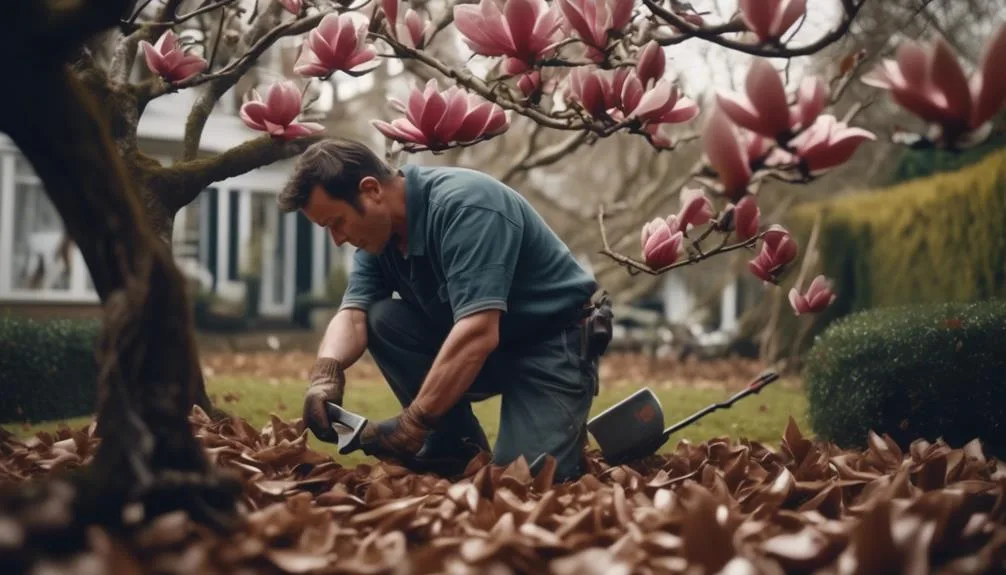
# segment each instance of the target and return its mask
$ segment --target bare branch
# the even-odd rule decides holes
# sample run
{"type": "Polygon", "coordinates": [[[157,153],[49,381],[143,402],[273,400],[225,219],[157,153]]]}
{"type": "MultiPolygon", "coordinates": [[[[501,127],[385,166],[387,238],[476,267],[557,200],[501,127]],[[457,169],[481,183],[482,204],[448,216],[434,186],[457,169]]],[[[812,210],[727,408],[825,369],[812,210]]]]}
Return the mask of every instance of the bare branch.
{"type": "MultiPolygon", "coordinates": [[[[694,25],[653,0],[642,0],[645,5],[657,16],[682,31],[681,37],[663,38],[657,40],[662,45],[673,44],[694,37],[740,52],[755,56],[785,58],[789,58],[814,54],[842,38],[848,32],[855,17],[867,0],[841,0],[844,11],[842,19],[838,26],[814,42],[806,45],[793,48],[777,45],[748,44],[727,39],[721,36],[725,31],[723,27],[709,28],[694,25]]],[[[734,28],[729,31],[739,31],[734,28]]]]}
{"type": "Polygon", "coordinates": [[[151,171],[150,176],[153,186],[159,189],[177,191],[175,198],[165,198],[165,203],[178,208],[194,201],[198,194],[212,183],[246,173],[256,168],[297,155],[312,144],[326,137],[323,133],[286,141],[278,140],[266,135],[248,141],[217,155],[185,161],[166,167],[159,168],[151,171]]]}
{"type": "MultiPolygon", "coordinates": [[[[534,134],[522,158],[513,164],[501,178],[502,182],[507,182],[514,178],[518,172],[523,172],[538,167],[552,164],[560,160],[577,149],[587,140],[588,132],[579,132],[551,146],[536,151],[534,144],[534,134]]],[[[541,125],[536,125],[536,134],[541,125]]]]}
{"type": "MultiPolygon", "coordinates": [[[[765,232],[743,241],[731,244],[726,244],[729,234],[724,234],[723,241],[712,250],[704,251],[697,249],[686,258],[660,268],[655,269],[640,261],[613,251],[608,241],[606,229],[604,223],[605,216],[604,211],[604,204],[599,204],[597,220],[600,230],[602,245],[600,253],[609,257],[620,264],[628,268],[630,274],[642,272],[652,275],[660,275],[670,270],[697,263],[721,254],[744,248],[753,247],[765,232]]],[[[698,239],[693,245],[699,246],[698,239]]]]}

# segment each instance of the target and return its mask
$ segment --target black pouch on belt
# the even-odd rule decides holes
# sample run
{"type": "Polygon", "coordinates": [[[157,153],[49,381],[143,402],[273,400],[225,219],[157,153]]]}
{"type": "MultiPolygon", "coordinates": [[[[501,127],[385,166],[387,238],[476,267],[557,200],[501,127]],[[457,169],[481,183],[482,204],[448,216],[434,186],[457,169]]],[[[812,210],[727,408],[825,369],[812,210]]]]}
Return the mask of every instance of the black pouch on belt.
{"type": "Polygon", "coordinates": [[[604,354],[612,338],[613,330],[613,315],[610,297],[604,289],[599,289],[590,297],[591,311],[585,322],[585,356],[590,359],[597,358],[604,354]]]}

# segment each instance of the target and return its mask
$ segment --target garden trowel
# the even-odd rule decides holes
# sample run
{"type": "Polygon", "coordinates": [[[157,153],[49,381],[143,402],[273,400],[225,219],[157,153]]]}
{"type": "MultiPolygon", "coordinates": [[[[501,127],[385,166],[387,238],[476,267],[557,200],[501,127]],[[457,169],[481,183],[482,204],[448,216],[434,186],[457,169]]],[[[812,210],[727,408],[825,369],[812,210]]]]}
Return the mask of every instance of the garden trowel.
{"type": "Polygon", "coordinates": [[[749,383],[747,387],[723,402],[713,404],[664,429],[664,416],[660,401],[650,388],[643,388],[588,421],[588,429],[599,445],[603,457],[608,464],[617,465],[651,455],[657,451],[674,433],[716,410],[728,408],[735,402],[751,394],[760,392],[762,388],[778,379],[780,375],[768,370],[749,383]]]}
{"type": "MultiPolygon", "coordinates": [[[[331,426],[337,437],[336,442],[339,454],[348,454],[358,450],[362,450],[369,455],[381,458],[377,445],[365,446],[360,439],[364,430],[369,423],[368,418],[350,411],[332,402],[326,402],[327,413],[331,422],[331,426]]],[[[401,462],[407,467],[418,472],[430,471],[448,476],[455,475],[464,471],[466,465],[477,453],[452,456],[429,457],[425,455],[426,447],[424,446],[417,455],[401,462]]]]}

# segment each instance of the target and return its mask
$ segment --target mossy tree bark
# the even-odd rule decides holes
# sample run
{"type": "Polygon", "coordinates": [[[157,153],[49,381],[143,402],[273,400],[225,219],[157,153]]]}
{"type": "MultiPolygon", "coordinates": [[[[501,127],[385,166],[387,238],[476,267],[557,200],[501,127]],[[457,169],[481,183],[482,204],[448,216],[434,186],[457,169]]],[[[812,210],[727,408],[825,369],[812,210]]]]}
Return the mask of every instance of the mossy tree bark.
{"type": "Polygon", "coordinates": [[[13,7],[16,17],[5,19],[0,45],[13,54],[17,46],[34,46],[10,62],[7,73],[19,81],[0,94],[0,130],[8,133],[35,169],[71,237],[83,255],[105,310],[99,353],[98,429],[103,439],[89,471],[91,492],[78,503],[112,524],[122,518],[122,508],[131,501],[142,504],[144,518],[172,509],[186,508],[210,523],[226,523],[235,510],[238,483],[216,477],[187,421],[193,405],[198,400],[201,378],[193,327],[182,275],[174,264],[169,246],[157,238],[132,183],[132,177],[113,141],[108,117],[66,61],[87,36],[115,23],[130,2],[123,0],[65,2],[57,5],[21,0],[13,7]]]}

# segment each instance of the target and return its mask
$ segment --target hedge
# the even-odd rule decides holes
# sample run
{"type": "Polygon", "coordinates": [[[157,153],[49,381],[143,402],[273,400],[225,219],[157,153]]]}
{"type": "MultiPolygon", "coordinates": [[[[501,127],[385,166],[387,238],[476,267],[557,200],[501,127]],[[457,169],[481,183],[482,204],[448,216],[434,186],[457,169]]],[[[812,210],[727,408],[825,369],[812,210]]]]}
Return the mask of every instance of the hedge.
{"type": "Polygon", "coordinates": [[[87,415],[94,412],[97,396],[97,366],[95,352],[100,326],[100,320],[63,319],[38,321],[14,316],[0,316],[0,421],[37,421],[67,418],[87,415]]]}
{"type": "Polygon", "coordinates": [[[905,449],[917,437],[932,441],[941,437],[953,446],[960,446],[977,437],[984,443],[987,455],[1006,456],[1006,356],[1001,343],[1006,340],[1006,299],[972,303],[950,303],[901,306],[856,313],[835,322],[819,336],[805,358],[804,384],[808,399],[810,423],[818,437],[845,447],[865,447],[869,430],[887,433],[905,449]]]}
{"type": "MultiPolygon", "coordinates": [[[[816,321],[801,350],[832,321],[857,311],[914,303],[973,302],[1006,297],[1006,150],[1001,150],[958,172],[944,173],[865,193],[855,193],[823,201],[802,204],[790,211],[785,222],[800,244],[802,262],[816,215],[822,217],[817,247],[821,256],[817,271],[833,278],[838,296],[833,306],[813,320],[784,313],[777,328],[783,348],[789,350],[801,321],[816,321]]],[[[797,275],[795,268],[783,278],[781,288],[787,293],[797,275]]]]}

